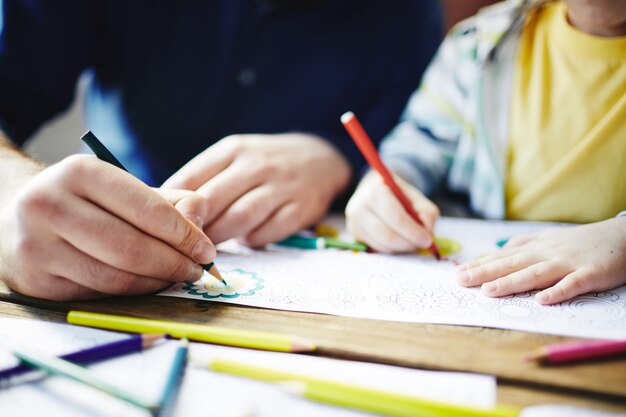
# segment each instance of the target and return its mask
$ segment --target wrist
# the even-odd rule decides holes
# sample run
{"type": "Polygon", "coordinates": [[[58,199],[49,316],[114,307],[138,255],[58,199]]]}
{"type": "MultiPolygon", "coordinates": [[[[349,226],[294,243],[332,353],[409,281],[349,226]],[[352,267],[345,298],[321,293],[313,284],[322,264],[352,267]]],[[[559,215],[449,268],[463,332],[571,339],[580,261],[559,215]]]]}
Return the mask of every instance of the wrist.
{"type": "Polygon", "coordinates": [[[7,206],[9,203],[28,181],[44,169],[43,165],[26,155],[16,148],[0,133],[0,210],[7,206]]]}

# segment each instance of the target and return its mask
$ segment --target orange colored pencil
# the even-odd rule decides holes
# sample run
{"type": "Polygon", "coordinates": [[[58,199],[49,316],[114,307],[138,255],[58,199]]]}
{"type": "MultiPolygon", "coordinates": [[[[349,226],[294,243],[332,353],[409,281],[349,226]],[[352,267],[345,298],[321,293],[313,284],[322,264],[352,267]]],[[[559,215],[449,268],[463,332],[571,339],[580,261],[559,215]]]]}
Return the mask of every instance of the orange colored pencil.
{"type": "MultiPolygon", "coordinates": [[[[341,117],[341,121],[347,131],[352,138],[370,166],[380,174],[384,182],[390,189],[394,195],[399,201],[409,216],[420,226],[424,227],[424,223],[408,198],[403,192],[394,179],[392,175],[382,161],[370,138],[357,118],[352,112],[346,112],[341,117]]],[[[433,237],[431,235],[432,243],[428,249],[438,261],[442,258],[436,245],[433,237]]]]}

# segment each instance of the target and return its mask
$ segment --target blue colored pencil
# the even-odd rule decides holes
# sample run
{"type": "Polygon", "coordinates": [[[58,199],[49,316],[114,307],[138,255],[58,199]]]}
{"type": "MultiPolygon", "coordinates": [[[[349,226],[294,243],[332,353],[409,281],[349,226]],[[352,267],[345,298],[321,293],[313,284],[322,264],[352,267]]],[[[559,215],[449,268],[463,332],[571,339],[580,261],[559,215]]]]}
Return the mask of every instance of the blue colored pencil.
{"type": "Polygon", "coordinates": [[[154,415],[161,417],[171,415],[176,403],[176,397],[178,393],[187,362],[189,341],[185,338],[180,340],[180,345],[177,349],[163,390],[157,411],[154,415]]]}

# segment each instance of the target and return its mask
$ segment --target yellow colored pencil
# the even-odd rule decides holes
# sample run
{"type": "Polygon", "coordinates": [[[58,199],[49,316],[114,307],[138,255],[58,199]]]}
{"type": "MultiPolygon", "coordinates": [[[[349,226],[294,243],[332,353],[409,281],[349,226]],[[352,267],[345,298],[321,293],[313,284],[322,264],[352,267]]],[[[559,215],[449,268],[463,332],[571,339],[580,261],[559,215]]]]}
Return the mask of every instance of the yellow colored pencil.
{"type": "Polygon", "coordinates": [[[285,352],[308,352],[316,350],[316,346],[307,340],[289,335],[276,333],[253,331],[239,329],[157,320],[79,311],[69,311],[67,318],[68,323],[92,327],[135,333],[166,333],[175,338],[187,338],[191,340],[209,343],[258,349],[285,352]]]}
{"type": "Polygon", "coordinates": [[[204,366],[214,371],[268,382],[281,383],[284,387],[311,400],[395,417],[414,417],[418,416],[435,417],[444,417],[460,415],[470,417],[513,417],[518,416],[519,410],[510,407],[502,406],[491,408],[479,408],[464,406],[425,399],[408,395],[329,380],[253,365],[246,363],[217,357],[209,360],[204,366]]]}

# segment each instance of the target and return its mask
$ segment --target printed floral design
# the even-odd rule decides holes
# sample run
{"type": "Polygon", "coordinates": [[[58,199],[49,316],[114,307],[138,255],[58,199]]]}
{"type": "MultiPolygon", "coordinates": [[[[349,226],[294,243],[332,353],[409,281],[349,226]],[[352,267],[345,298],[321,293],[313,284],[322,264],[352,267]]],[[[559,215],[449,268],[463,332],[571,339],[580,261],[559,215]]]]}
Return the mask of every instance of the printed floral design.
{"type": "Polygon", "coordinates": [[[186,285],[181,289],[189,294],[202,297],[206,299],[227,298],[231,299],[246,296],[251,296],[260,290],[264,288],[263,284],[264,280],[255,273],[245,271],[241,269],[236,269],[228,271],[220,271],[227,284],[226,286],[206,272],[202,279],[192,284],[186,285]]]}

